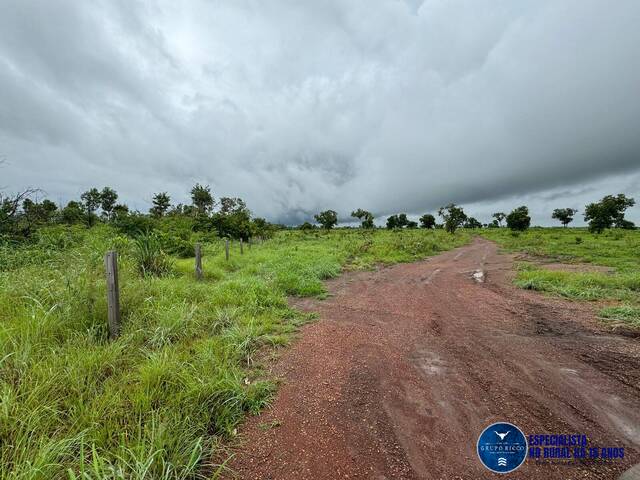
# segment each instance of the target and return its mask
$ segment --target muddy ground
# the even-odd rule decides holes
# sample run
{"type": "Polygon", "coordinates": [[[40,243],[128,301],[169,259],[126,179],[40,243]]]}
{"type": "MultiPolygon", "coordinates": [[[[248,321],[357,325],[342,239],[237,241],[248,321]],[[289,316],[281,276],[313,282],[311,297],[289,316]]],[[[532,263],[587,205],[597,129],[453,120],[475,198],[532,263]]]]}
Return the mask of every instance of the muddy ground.
{"type": "Polygon", "coordinates": [[[272,373],[283,380],[272,407],[259,416],[249,419],[241,430],[229,478],[254,479],[470,479],[493,478],[613,479],[640,459],[640,340],[608,331],[595,319],[593,305],[564,301],[513,288],[509,280],[514,258],[498,253],[496,245],[479,238],[471,244],[421,262],[344,275],[327,283],[332,296],[325,300],[296,300],[296,307],[319,312],[320,320],[303,328],[299,337],[274,365],[272,373]],[[625,461],[540,466],[529,459],[518,471],[502,476],[488,472],[480,463],[475,452],[477,437],[484,428],[495,421],[510,421],[528,434],[587,434],[592,446],[625,446],[625,461]],[[485,271],[483,278],[473,279],[474,271],[485,271]]]}

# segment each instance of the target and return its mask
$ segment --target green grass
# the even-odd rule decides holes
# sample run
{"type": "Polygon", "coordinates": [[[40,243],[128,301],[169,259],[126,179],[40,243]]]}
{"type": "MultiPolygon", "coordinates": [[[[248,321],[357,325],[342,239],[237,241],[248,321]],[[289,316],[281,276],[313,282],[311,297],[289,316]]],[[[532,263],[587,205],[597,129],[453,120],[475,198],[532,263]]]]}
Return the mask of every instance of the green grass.
{"type": "Polygon", "coordinates": [[[524,252],[534,256],[565,263],[585,263],[613,268],[613,272],[578,272],[550,270],[530,262],[521,263],[514,281],[519,287],[541,291],[577,300],[612,300],[620,302],[620,305],[601,309],[599,316],[635,326],[640,326],[640,231],[620,230],[610,230],[598,235],[589,233],[586,229],[565,229],[561,228],[545,229],[535,228],[523,233],[515,234],[506,229],[490,229],[482,231],[484,236],[496,241],[506,250],[524,252]]]}
{"type": "Polygon", "coordinates": [[[231,437],[246,414],[256,413],[270,402],[275,385],[266,378],[257,359],[258,350],[286,345],[297,328],[312,317],[289,309],[286,295],[324,295],[323,280],[337,275],[344,269],[369,268],[377,264],[413,261],[465,243],[471,238],[465,231],[452,236],[440,231],[387,231],[285,232],[240,254],[237,242],[231,246],[231,261],[225,261],[222,241],[204,244],[204,281],[195,282],[192,259],[171,259],[172,271],[161,277],[139,275],[134,242],[101,225],[88,231],[80,228],[54,228],[42,230],[36,243],[20,246],[0,244],[0,479],[183,479],[215,476],[217,466],[211,464],[220,441],[231,437]],[[114,248],[120,253],[120,279],[123,328],[119,340],[108,342],[103,257],[106,250],[114,248]]]}
{"type": "Polygon", "coordinates": [[[627,305],[608,307],[601,310],[600,314],[603,318],[613,322],[629,324],[637,328],[640,328],[640,307],[627,305]]]}

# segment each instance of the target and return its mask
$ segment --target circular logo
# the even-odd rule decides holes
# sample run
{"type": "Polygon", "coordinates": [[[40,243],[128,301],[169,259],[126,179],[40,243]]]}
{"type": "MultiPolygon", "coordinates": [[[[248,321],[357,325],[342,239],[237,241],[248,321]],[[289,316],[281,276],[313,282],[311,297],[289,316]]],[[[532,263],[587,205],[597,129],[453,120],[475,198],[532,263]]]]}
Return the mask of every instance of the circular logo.
{"type": "Polygon", "coordinates": [[[528,450],[528,445],[526,437],[520,429],[511,423],[502,422],[492,424],[488,427],[480,434],[477,444],[477,453],[482,464],[488,469],[497,473],[508,473],[513,471],[520,467],[524,462],[526,458],[528,450]]]}

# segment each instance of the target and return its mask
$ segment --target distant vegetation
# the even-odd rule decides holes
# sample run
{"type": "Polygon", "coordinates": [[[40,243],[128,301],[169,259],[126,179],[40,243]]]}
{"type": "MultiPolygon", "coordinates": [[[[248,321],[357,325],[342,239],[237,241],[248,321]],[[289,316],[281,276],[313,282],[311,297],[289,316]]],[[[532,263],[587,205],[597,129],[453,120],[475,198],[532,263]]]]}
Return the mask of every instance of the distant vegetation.
{"type": "Polygon", "coordinates": [[[329,230],[338,224],[337,214],[334,210],[326,210],[314,216],[315,219],[324,229],[329,230]]]}
{"type": "MultiPolygon", "coordinates": [[[[0,242],[29,240],[40,227],[51,225],[83,225],[91,227],[99,223],[111,224],[120,232],[132,237],[147,232],[156,231],[163,250],[173,254],[193,255],[189,246],[198,235],[209,235],[247,240],[252,237],[269,237],[278,229],[290,228],[283,225],[274,225],[262,218],[254,218],[242,198],[222,197],[216,200],[209,186],[196,183],[190,191],[191,205],[173,204],[167,192],[155,193],[149,213],[132,212],[127,205],[118,202],[118,193],[110,187],[92,188],[81,194],[79,201],[71,200],[64,206],[59,206],[48,199],[33,201],[41,192],[37,190],[27,190],[12,196],[0,193],[0,242]]],[[[484,225],[474,217],[468,215],[461,206],[451,203],[440,208],[437,212],[443,223],[437,224],[434,215],[427,213],[421,216],[418,222],[410,219],[407,213],[393,214],[386,219],[386,228],[394,230],[419,228],[443,228],[452,234],[459,228],[501,228],[504,220],[512,231],[524,231],[530,227],[531,219],[527,206],[521,206],[508,213],[494,212],[492,222],[484,225]]],[[[636,204],[634,199],[620,194],[607,196],[585,207],[584,218],[591,232],[600,233],[609,228],[633,229],[635,225],[624,218],[625,211],[636,204]]],[[[315,214],[314,219],[323,229],[330,230],[338,226],[340,220],[336,211],[330,209],[315,214]]],[[[358,219],[362,229],[376,229],[373,212],[359,208],[351,212],[351,217],[358,219]]],[[[572,222],[577,210],[572,208],[558,208],[553,210],[551,218],[559,220],[565,227],[572,222]]],[[[297,228],[311,231],[316,226],[307,220],[297,228]]]]}
{"type": "Polygon", "coordinates": [[[528,208],[525,206],[520,206],[509,213],[506,217],[507,227],[515,231],[523,231],[529,228],[530,226],[531,219],[529,215],[528,208]]]}
{"type": "Polygon", "coordinates": [[[351,213],[351,217],[358,218],[361,222],[361,227],[365,229],[370,229],[375,227],[374,222],[374,217],[372,213],[368,211],[359,208],[351,213]]]}
{"type": "Polygon", "coordinates": [[[635,205],[635,199],[626,197],[623,193],[616,196],[609,195],[605,196],[600,202],[591,203],[585,207],[585,221],[589,221],[589,229],[591,232],[600,233],[608,228],[615,227],[625,229],[630,229],[635,227],[633,223],[624,218],[624,214],[627,209],[635,205]]]}
{"type": "Polygon", "coordinates": [[[121,233],[133,238],[154,231],[154,241],[166,252],[181,257],[193,256],[193,243],[202,239],[224,237],[247,240],[251,237],[271,237],[279,227],[261,218],[253,218],[246,204],[241,198],[223,197],[215,199],[209,186],[197,184],[190,191],[191,205],[176,204],[172,205],[170,196],[165,192],[155,194],[148,214],[133,212],[125,205],[118,202],[118,193],[110,187],[89,189],[80,196],[80,201],[72,200],[62,207],[47,199],[35,202],[32,198],[37,197],[40,192],[36,190],[29,190],[13,196],[0,195],[0,242],[37,241],[37,231],[46,226],[59,225],[92,227],[98,224],[109,224],[121,233]]]}
{"type": "Polygon", "coordinates": [[[564,227],[568,227],[566,226],[573,221],[573,217],[577,212],[577,210],[572,208],[563,208],[561,209],[555,209],[552,214],[552,218],[560,221],[564,227]]]}

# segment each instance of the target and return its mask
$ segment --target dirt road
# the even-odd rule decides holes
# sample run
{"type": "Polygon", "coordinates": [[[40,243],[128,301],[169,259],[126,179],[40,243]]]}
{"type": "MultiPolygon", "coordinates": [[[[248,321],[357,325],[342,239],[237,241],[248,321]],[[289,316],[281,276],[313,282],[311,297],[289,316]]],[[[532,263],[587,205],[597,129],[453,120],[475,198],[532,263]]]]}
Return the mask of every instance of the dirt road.
{"type": "Polygon", "coordinates": [[[506,478],[613,479],[640,459],[640,340],[602,331],[593,315],[593,306],[560,300],[513,288],[507,278],[514,264],[510,256],[498,254],[495,245],[479,238],[469,245],[417,263],[346,275],[329,283],[331,297],[325,301],[300,300],[297,307],[320,312],[320,320],[304,328],[298,340],[277,362],[272,373],[284,379],[272,408],[249,420],[241,431],[242,444],[230,465],[239,479],[464,479],[499,478],[481,466],[475,451],[478,434],[492,422],[511,421],[528,434],[586,434],[593,446],[625,446],[625,461],[568,466],[538,465],[530,460],[506,478]],[[482,270],[485,277],[474,279],[473,273],[482,270]]]}

